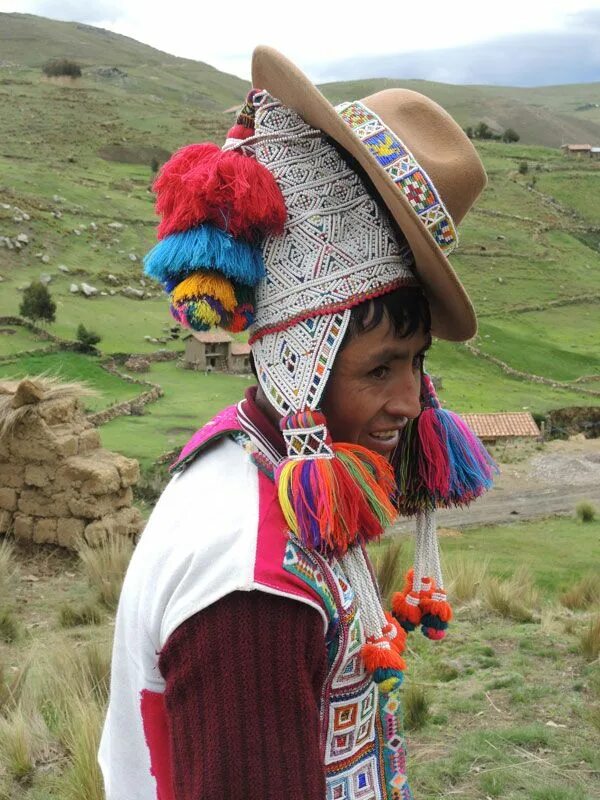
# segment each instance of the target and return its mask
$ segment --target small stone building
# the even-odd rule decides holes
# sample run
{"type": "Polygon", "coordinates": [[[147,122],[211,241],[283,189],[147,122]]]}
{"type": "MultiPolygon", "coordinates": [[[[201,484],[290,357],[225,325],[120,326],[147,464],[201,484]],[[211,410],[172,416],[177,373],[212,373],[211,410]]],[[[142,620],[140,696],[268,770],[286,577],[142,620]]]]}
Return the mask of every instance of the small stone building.
{"type": "Polygon", "coordinates": [[[230,372],[246,374],[251,372],[250,360],[251,348],[248,343],[232,342],[230,346],[230,350],[228,364],[228,368],[230,372]]]}
{"type": "Polygon", "coordinates": [[[565,144],[560,147],[566,155],[573,156],[588,156],[591,154],[592,146],[589,144],[565,144]]]}
{"type": "Polygon", "coordinates": [[[185,340],[184,364],[189,368],[206,371],[227,371],[237,373],[250,373],[250,346],[246,343],[237,342],[228,334],[224,332],[192,332],[185,340]]]}
{"type": "Polygon", "coordinates": [[[541,433],[531,413],[527,412],[499,412],[486,414],[465,414],[461,415],[465,421],[481,440],[491,444],[499,440],[505,441],[518,438],[540,438],[541,433]]]}
{"type": "Polygon", "coordinates": [[[0,383],[0,533],[13,533],[16,538],[74,548],[82,536],[90,545],[98,544],[111,534],[136,538],[144,522],[139,510],[133,506],[132,487],[140,477],[138,461],[101,448],[99,433],[86,418],[79,397],[87,392],[80,384],[61,384],[51,378],[36,379],[0,383]]]}

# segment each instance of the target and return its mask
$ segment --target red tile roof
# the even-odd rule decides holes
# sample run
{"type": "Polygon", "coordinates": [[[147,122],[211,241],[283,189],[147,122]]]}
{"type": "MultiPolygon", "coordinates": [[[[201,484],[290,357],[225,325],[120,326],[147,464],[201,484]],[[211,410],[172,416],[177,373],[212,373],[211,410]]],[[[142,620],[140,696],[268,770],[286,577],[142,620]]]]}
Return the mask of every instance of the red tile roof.
{"type": "Polygon", "coordinates": [[[193,338],[202,343],[209,344],[213,344],[231,342],[233,338],[224,332],[199,332],[193,331],[192,334],[193,338]]]}
{"type": "Polygon", "coordinates": [[[504,412],[502,413],[480,414],[463,414],[463,418],[479,437],[484,439],[514,437],[535,437],[540,436],[540,431],[530,412],[504,412]]]}
{"type": "Polygon", "coordinates": [[[231,346],[230,352],[232,356],[242,356],[249,355],[251,351],[251,347],[248,343],[240,342],[233,342],[231,346]]]}

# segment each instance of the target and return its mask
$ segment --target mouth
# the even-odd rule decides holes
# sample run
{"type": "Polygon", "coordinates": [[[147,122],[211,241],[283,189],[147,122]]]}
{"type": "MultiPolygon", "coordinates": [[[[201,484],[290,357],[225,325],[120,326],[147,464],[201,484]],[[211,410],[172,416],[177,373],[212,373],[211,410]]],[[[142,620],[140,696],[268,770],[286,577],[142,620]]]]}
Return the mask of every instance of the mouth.
{"type": "Polygon", "coordinates": [[[399,427],[375,431],[371,431],[368,435],[371,445],[371,449],[375,450],[381,453],[388,453],[393,451],[397,446],[399,442],[401,432],[407,423],[405,422],[399,427]]]}

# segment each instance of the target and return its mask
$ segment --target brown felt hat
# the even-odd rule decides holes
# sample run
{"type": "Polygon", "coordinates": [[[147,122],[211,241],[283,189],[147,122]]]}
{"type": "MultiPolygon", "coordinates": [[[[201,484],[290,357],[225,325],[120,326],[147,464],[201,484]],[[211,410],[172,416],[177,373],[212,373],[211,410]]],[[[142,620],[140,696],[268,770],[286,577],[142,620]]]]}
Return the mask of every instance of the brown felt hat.
{"type": "Polygon", "coordinates": [[[415,258],[417,275],[429,300],[432,317],[432,332],[438,337],[452,341],[464,341],[475,335],[477,324],[474,309],[447,256],[457,242],[455,226],[460,223],[486,185],[486,175],[476,150],[459,125],[437,104],[425,96],[407,89],[387,89],[355,102],[334,108],[300,70],[282,54],[270,47],[260,46],[254,50],[252,65],[252,82],[254,87],[265,90],[301,116],[309,125],[322,131],[342,146],[365,170],[382,200],[406,237],[415,258]]]}

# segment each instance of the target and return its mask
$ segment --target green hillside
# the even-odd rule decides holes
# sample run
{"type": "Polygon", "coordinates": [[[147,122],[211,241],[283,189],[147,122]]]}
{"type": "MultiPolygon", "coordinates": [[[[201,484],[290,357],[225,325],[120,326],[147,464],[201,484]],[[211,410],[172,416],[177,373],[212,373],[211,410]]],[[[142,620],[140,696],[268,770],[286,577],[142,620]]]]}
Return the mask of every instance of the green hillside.
{"type": "MultiPolygon", "coordinates": [[[[158,343],[171,323],[165,299],[155,287],[141,284],[141,257],[155,242],[151,160],[161,160],[180,145],[207,138],[221,142],[232,119],[221,111],[244,96],[244,82],[199,63],[177,59],[128,39],[72,23],[60,23],[24,15],[1,15],[0,104],[10,112],[0,114],[0,316],[17,313],[24,285],[46,273],[57,308],[56,322],[49,326],[51,333],[73,340],[79,322],[101,333],[103,353],[152,352],[159,348],[182,349],[179,342],[158,343]],[[38,65],[54,54],[80,58],[85,70],[82,79],[60,83],[44,81],[38,65]],[[119,66],[128,76],[116,79],[99,77],[99,66],[119,66]],[[98,295],[88,298],[69,289],[84,282],[96,287],[98,295]],[[128,286],[147,295],[141,300],[121,294],[128,286]]],[[[462,227],[460,248],[451,259],[480,312],[480,331],[473,349],[437,342],[428,369],[443,378],[442,400],[461,411],[531,410],[541,414],[563,406],[600,404],[600,382],[576,380],[600,374],[600,356],[597,339],[600,286],[600,161],[569,159],[555,148],[489,142],[477,144],[489,175],[489,188],[462,227]],[[506,374],[502,363],[517,371],[543,377],[544,383],[506,374]]],[[[146,409],[144,417],[123,417],[101,428],[107,444],[148,461],[180,443],[220,405],[238,398],[247,382],[233,376],[198,376],[170,362],[154,365],[147,379],[162,384],[166,396],[146,409]]],[[[47,344],[21,329],[0,324],[0,378],[45,369],[72,377],[80,370],[102,392],[93,409],[131,397],[132,386],[113,376],[107,381],[95,358],[18,355],[25,350],[43,350],[47,344]]],[[[483,87],[453,87],[420,82],[419,86],[460,118],[476,95],[534,92],[483,87]],[[451,99],[461,89],[463,107],[451,99]]],[[[560,117],[565,111],[567,86],[547,89],[547,113],[560,117]]],[[[367,94],[375,84],[324,87],[334,100],[367,94]]],[[[588,97],[594,87],[578,87],[577,99],[588,97]]]]}

